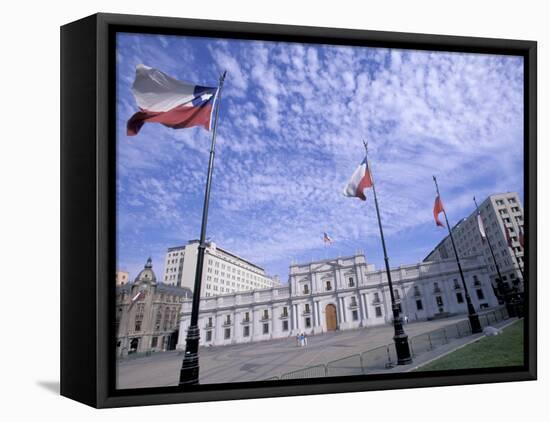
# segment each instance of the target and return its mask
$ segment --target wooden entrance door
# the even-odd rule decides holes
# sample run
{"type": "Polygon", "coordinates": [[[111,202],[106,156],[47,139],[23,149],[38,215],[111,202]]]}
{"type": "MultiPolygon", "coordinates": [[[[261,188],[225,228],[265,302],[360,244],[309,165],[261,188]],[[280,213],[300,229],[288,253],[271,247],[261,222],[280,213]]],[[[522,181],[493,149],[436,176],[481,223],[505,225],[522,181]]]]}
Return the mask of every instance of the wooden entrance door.
{"type": "Polygon", "coordinates": [[[332,331],[337,329],[337,316],[336,309],[335,305],[331,304],[328,304],[325,309],[326,319],[327,331],[332,331]]]}

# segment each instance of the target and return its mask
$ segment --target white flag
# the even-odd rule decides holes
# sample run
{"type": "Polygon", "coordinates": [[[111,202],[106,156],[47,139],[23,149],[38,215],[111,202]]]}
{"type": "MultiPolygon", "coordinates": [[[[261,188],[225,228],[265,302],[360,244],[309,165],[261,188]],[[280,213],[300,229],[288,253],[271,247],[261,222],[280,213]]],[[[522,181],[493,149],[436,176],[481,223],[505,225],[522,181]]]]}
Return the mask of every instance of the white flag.
{"type": "Polygon", "coordinates": [[[486,234],[482,219],[480,214],[478,212],[477,218],[478,226],[481,237],[483,241],[485,241],[487,237],[486,238],[486,234]]]}

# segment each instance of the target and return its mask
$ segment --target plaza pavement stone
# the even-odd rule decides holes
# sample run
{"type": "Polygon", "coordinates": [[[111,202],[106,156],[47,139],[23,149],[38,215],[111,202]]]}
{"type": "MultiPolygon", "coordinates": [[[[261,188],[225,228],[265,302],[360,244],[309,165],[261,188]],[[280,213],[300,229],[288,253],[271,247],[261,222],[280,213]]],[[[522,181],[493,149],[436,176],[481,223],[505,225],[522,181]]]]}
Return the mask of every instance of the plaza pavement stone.
{"type": "MultiPolygon", "coordinates": [[[[308,337],[308,346],[298,347],[295,337],[235,345],[211,347],[201,347],[199,351],[200,361],[200,384],[258,381],[281,376],[282,374],[357,354],[393,343],[393,325],[387,325],[343,331],[336,331],[308,337]]],[[[179,351],[157,353],[144,357],[117,361],[117,389],[170,386],[177,385],[183,356],[179,351]]],[[[430,321],[412,322],[405,325],[405,330],[409,338],[466,320],[466,314],[448,318],[430,321]]],[[[425,354],[421,360],[431,359],[473,338],[469,336],[460,341],[456,340],[452,341],[445,347],[438,348],[425,354]]],[[[419,365],[420,361],[416,358],[412,365],[397,366],[389,370],[403,372],[419,365]]]]}

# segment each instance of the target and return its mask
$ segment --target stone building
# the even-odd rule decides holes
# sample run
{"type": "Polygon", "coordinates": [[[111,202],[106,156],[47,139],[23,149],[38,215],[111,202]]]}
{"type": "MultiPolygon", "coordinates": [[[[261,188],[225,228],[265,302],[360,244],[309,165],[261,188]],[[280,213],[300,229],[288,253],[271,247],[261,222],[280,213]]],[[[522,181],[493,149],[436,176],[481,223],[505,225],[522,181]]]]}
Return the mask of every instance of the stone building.
{"type": "Polygon", "coordinates": [[[158,282],[152,267],[152,262],[149,257],[143,270],[139,273],[134,282],[121,285],[116,288],[116,330],[117,338],[116,349],[117,357],[123,357],[129,354],[153,351],[162,351],[174,349],[178,340],[179,315],[182,302],[191,297],[191,290],[158,282]]]}
{"type": "MultiPolygon", "coordinates": [[[[202,298],[200,302],[199,323],[201,345],[224,345],[290,337],[302,332],[312,335],[329,331],[353,329],[390,323],[392,318],[390,295],[385,271],[375,271],[366,262],[364,255],[359,254],[351,257],[324,260],[290,267],[289,285],[285,286],[202,298]]],[[[402,313],[412,321],[446,317],[467,312],[465,297],[455,259],[450,259],[397,267],[390,270],[397,300],[402,313]]],[[[481,256],[471,256],[461,260],[469,292],[476,310],[497,306],[486,265],[481,256]]],[[[191,310],[191,301],[185,301],[182,306],[180,332],[185,333],[189,325],[191,310]]],[[[185,349],[185,335],[181,335],[177,349],[185,349]]]]}
{"type": "MultiPolygon", "coordinates": [[[[281,284],[278,278],[268,276],[263,268],[228,251],[219,247],[213,242],[208,242],[205,251],[205,255],[201,288],[201,296],[208,297],[243,291],[247,291],[277,286],[281,284]]],[[[199,240],[191,240],[187,245],[169,248],[166,254],[165,265],[164,282],[193,289],[195,277],[199,240]]]]}
{"type": "Polygon", "coordinates": [[[116,271],[116,278],[115,276],[116,282],[116,286],[120,286],[127,283],[129,280],[129,273],[125,271],[116,271]]]}
{"type": "MultiPolygon", "coordinates": [[[[515,286],[523,290],[520,268],[524,267],[524,251],[519,240],[520,231],[523,231],[524,221],[523,209],[518,194],[514,192],[491,195],[478,205],[487,236],[494,250],[495,258],[503,279],[503,283],[509,287],[515,286]],[[512,242],[512,249],[508,245],[506,237],[506,227],[509,231],[512,242]]],[[[469,216],[460,221],[452,229],[453,235],[460,257],[472,256],[481,254],[489,270],[489,274],[495,288],[497,284],[498,274],[487,242],[482,242],[477,224],[477,211],[474,210],[469,216]]],[[[448,234],[426,257],[423,261],[435,261],[454,257],[450,238],[448,234]]]]}

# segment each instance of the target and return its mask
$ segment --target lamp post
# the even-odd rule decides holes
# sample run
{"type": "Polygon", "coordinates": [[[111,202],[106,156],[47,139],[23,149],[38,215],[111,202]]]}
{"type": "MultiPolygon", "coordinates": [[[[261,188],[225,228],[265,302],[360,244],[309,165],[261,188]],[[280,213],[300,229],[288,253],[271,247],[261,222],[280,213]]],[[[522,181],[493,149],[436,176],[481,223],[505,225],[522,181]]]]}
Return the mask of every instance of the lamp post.
{"type": "MultiPolygon", "coordinates": [[[[473,334],[476,333],[480,333],[482,330],[481,325],[478,314],[476,312],[471,300],[467,286],[458,254],[454,240],[452,232],[444,206],[442,210],[444,215],[449,234],[454,252],[460,275],[462,283],[465,293],[466,303],[467,301],[468,316],[471,328],[473,334]]],[[[433,176],[434,183],[436,188],[437,196],[441,199],[438,185],[437,180],[435,176],[433,176]]]]}
{"type": "Polygon", "coordinates": [[[198,320],[200,300],[201,286],[206,245],[206,233],[210,193],[215,153],[215,148],[217,127],[221,97],[221,93],[226,73],[225,71],[220,77],[212,136],[207,175],[203,208],[200,238],[199,242],[193,294],[190,324],[187,332],[185,352],[180,372],[179,385],[181,386],[199,384],[199,355],[198,351],[199,347],[200,331],[198,324],[198,320]]]}
{"type": "MultiPolygon", "coordinates": [[[[385,268],[389,286],[393,317],[394,335],[393,339],[395,344],[398,365],[404,365],[412,363],[412,358],[408,341],[408,337],[404,330],[402,317],[400,315],[399,306],[396,302],[393,287],[389,262],[381,220],[375,185],[374,179],[371,171],[372,187],[378,223],[384,256],[385,268]]],[[[365,150],[367,158],[367,171],[370,171],[370,166],[368,162],[368,150],[367,143],[364,141],[365,150]]]]}
{"type": "MultiPolygon", "coordinates": [[[[485,238],[481,235],[482,241],[486,241],[488,246],[498,275],[497,282],[497,289],[501,298],[504,302],[509,316],[515,316],[514,308],[510,302],[511,298],[510,299],[509,289],[504,285],[502,277],[499,266],[497,263],[493,248],[488,235],[484,230],[485,238]]],[[[480,210],[474,195],[473,200],[475,204],[478,218],[481,219],[480,210]]],[[[480,223],[483,224],[483,222],[480,223]]]]}

